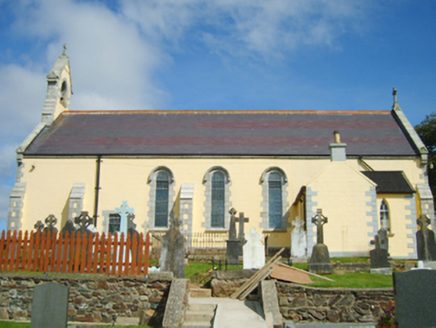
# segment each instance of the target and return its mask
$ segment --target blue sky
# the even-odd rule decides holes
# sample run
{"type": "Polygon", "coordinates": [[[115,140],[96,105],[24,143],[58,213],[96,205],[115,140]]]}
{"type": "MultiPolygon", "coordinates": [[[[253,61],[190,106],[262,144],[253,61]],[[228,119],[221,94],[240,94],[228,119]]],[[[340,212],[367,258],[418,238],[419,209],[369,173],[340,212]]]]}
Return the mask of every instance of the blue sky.
{"type": "Polygon", "coordinates": [[[66,42],[71,67],[74,93],[70,108],[74,110],[125,109],[300,109],[323,110],[389,110],[392,106],[392,88],[397,87],[399,104],[413,125],[420,123],[427,115],[436,110],[436,0],[426,0],[164,0],[89,1],[85,0],[0,0],[0,230],[5,227],[9,194],[14,183],[16,170],[15,150],[40,120],[46,89],[46,77],[66,42]]]}

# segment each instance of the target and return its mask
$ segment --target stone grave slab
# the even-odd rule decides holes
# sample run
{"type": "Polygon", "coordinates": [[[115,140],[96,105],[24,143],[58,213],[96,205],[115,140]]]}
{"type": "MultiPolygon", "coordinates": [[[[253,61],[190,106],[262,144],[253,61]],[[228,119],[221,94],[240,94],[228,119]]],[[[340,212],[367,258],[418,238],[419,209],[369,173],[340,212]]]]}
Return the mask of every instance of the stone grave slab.
{"type": "Polygon", "coordinates": [[[292,221],[291,240],[291,259],[301,259],[306,257],[306,247],[307,249],[306,235],[303,227],[305,222],[298,217],[297,217],[292,221]]]}
{"type": "Polygon", "coordinates": [[[265,255],[264,246],[261,241],[262,239],[261,233],[257,232],[255,228],[251,228],[250,232],[245,236],[246,242],[243,248],[243,269],[258,269],[262,268],[265,264],[265,255]]]}
{"type": "Polygon", "coordinates": [[[185,264],[185,253],[186,239],[180,231],[180,222],[177,216],[171,216],[170,228],[166,234],[161,238],[162,247],[161,251],[160,264],[160,271],[164,272],[168,271],[173,273],[175,278],[185,278],[184,268],[185,264]]]}
{"type": "Polygon", "coordinates": [[[68,313],[68,307],[69,289],[67,286],[63,286],[56,283],[51,282],[48,283],[37,285],[34,289],[32,304],[31,328],[58,328],[67,327],[68,313]]]}
{"type": "Polygon", "coordinates": [[[436,271],[430,270],[414,270],[405,272],[394,272],[393,277],[395,301],[395,317],[398,328],[415,328],[436,327],[436,271]]]}

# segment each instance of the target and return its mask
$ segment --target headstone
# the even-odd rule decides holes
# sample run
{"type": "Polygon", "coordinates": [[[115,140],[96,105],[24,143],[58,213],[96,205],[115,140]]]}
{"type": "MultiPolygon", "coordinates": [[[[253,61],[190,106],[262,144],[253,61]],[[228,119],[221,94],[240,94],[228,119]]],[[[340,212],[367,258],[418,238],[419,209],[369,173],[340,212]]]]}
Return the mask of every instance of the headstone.
{"type": "Polygon", "coordinates": [[[436,261],[436,252],[435,235],[433,231],[428,228],[428,226],[430,223],[430,219],[425,215],[421,215],[421,217],[417,220],[417,224],[420,226],[420,230],[417,231],[416,235],[418,254],[418,259],[427,262],[436,261]]]}
{"type": "Polygon", "coordinates": [[[70,236],[71,234],[71,233],[76,231],[76,227],[75,229],[74,224],[71,220],[67,220],[67,221],[61,231],[63,235],[67,232],[69,232],[70,236]]]}
{"type": "Polygon", "coordinates": [[[382,229],[374,236],[374,240],[370,243],[376,247],[370,251],[371,273],[388,274],[390,275],[392,272],[389,265],[388,258],[388,250],[384,247],[386,242],[384,238],[386,235],[386,230],[382,229]]]}
{"type": "Polygon", "coordinates": [[[231,216],[230,220],[229,235],[229,240],[226,241],[227,245],[226,252],[226,258],[227,264],[232,265],[238,265],[239,263],[239,256],[241,253],[241,242],[240,240],[236,238],[236,218],[235,216],[237,212],[233,207],[229,212],[231,216]]]}
{"type": "Polygon", "coordinates": [[[245,239],[244,227],[244,223],[249,222],[249,218],[245,218],[243,212],[240,212],[239,214],[239,218],[235,218],[235,222],[239,223],[238,239],[240,240],[242,244],[244,243],[245,239]]]}
{"type": "Polygon", "coordinates": [[[78,225],[78,227],[77,231],[79,231],[83,233],[93,233],[87,228],[94,223],[94,219],[89,216],[87,211],[82,211],[80,215],[74,219],[74,223],[78,225]]]}
{"type": "Polygon", "coordinates": [[[292,221],[291,240],[291,259],[301,259],[306,257],[306,249],[307,247],[306,234],[304,230],[304,221],[297,217],[292,221]]]}
{"type": "Polygon", "coordinates": [[[121,207],[115,208],[115,212],[119,214],[120,216],[120,233],[124,233],[126,236],[129,226],[129,216],[131,217],[132,214],[134,214],[134,209],[128,206],[128,202],[126,201],[122,201],[121,207]]]}
{"type": "Polygon", "coordinates": [[[180,222],[177,216],[172,215],[170,221],[170,227],[168,231],[161,239],[162,247],[161,251],[160,264],[160,272],[168,271],[173,272],[175,278],[185,278],[184,268],[185,262],[185,251],[186,239],[180,231],[180,222]]]}
{"type": "Polygon", "coordinates": [[[316,225],[317,229],[317,244],[313,247],[311,260],[308,268],[310,272],[329,274],[333,273],[333,264],[331,263],[328,248],[324,243],[323,234],[323,225],[328,222],[328,218],[322,214],[322,209],[318,209],[316,215],[312,219],[312,223],[316,225]]]}
{"type": "Polygon", "coordinates": [[[423,327],[435,327],[436,323],[436,271],[432,270],[415,270],[404,272],[394,272],[393,277],[395,301],[395,315],[396,327],[402,328],[423,327]]]}
{"type": "Polygon", "coordinates": [[[255,228],[251,228],[250,232],[246,236],[246,242],[243,246],[243,269],[258,269],[262,268],[265,264],[265,257],[264,246],[261,242],[262,238],[261,234],[257,232],[255,228]]]}
{"type": "Polygon", "coordinates": [[[32,305],[31,328],[58,328],[67,327],[68,313],[68,308],[69,288],[55,283],[51,282],[49,283],[37,285],[34,289],[32,305]]]}
{"type": "Polygon", "coordinates": [[[54,215],[50,214],[45,220],[46,227],[45,227],[43,231],[57,232],[57,229],[55,228],[56,222],[57,224],[57,219],[54,215]]]}
{"type": "Polygon", "coordinates": [[[35,223],[34,228],[38,231],[43,231],[44,225],[41,220],[39,220],[35,223]]]}

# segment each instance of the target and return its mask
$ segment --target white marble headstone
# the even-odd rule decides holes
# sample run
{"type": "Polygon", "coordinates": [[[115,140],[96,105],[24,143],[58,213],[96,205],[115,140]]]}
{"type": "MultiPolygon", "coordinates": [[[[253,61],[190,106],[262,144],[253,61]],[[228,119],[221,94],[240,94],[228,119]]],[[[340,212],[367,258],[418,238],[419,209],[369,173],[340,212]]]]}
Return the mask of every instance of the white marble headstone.
{"type": "Polygon", "coordinates": [[[292,222],[293,228],[291,231],[291,258],[301,258],[306,256],[306,251],[307,245],[305,232],[303,226],[304,222],[297,216],[292,222]]]}
{"type": "Polygon", "coordinates": [[[248,234],[245,235],[246,242],[243,248],[243,269],[258,269],[262,268],[265,264],[265,249],[262,243],[262,235],[257,232],[255,228],[251,228],[248,234]]]}

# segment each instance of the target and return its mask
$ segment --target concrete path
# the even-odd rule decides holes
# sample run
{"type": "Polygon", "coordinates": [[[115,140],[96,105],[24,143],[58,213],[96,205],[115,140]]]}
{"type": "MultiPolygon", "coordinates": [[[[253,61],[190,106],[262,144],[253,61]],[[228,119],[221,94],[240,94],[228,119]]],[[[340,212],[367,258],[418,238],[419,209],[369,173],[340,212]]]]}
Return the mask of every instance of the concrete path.
{"type": "Polygon", "coordinates": [[[239,327],[260,328],[266,328],[266,324],[262,308],[259,302],[253,301],[242,301],[225,298],[189,298],[189,304],[216,304],[217,308],[213,326],[215,328],[239,327]]]}

